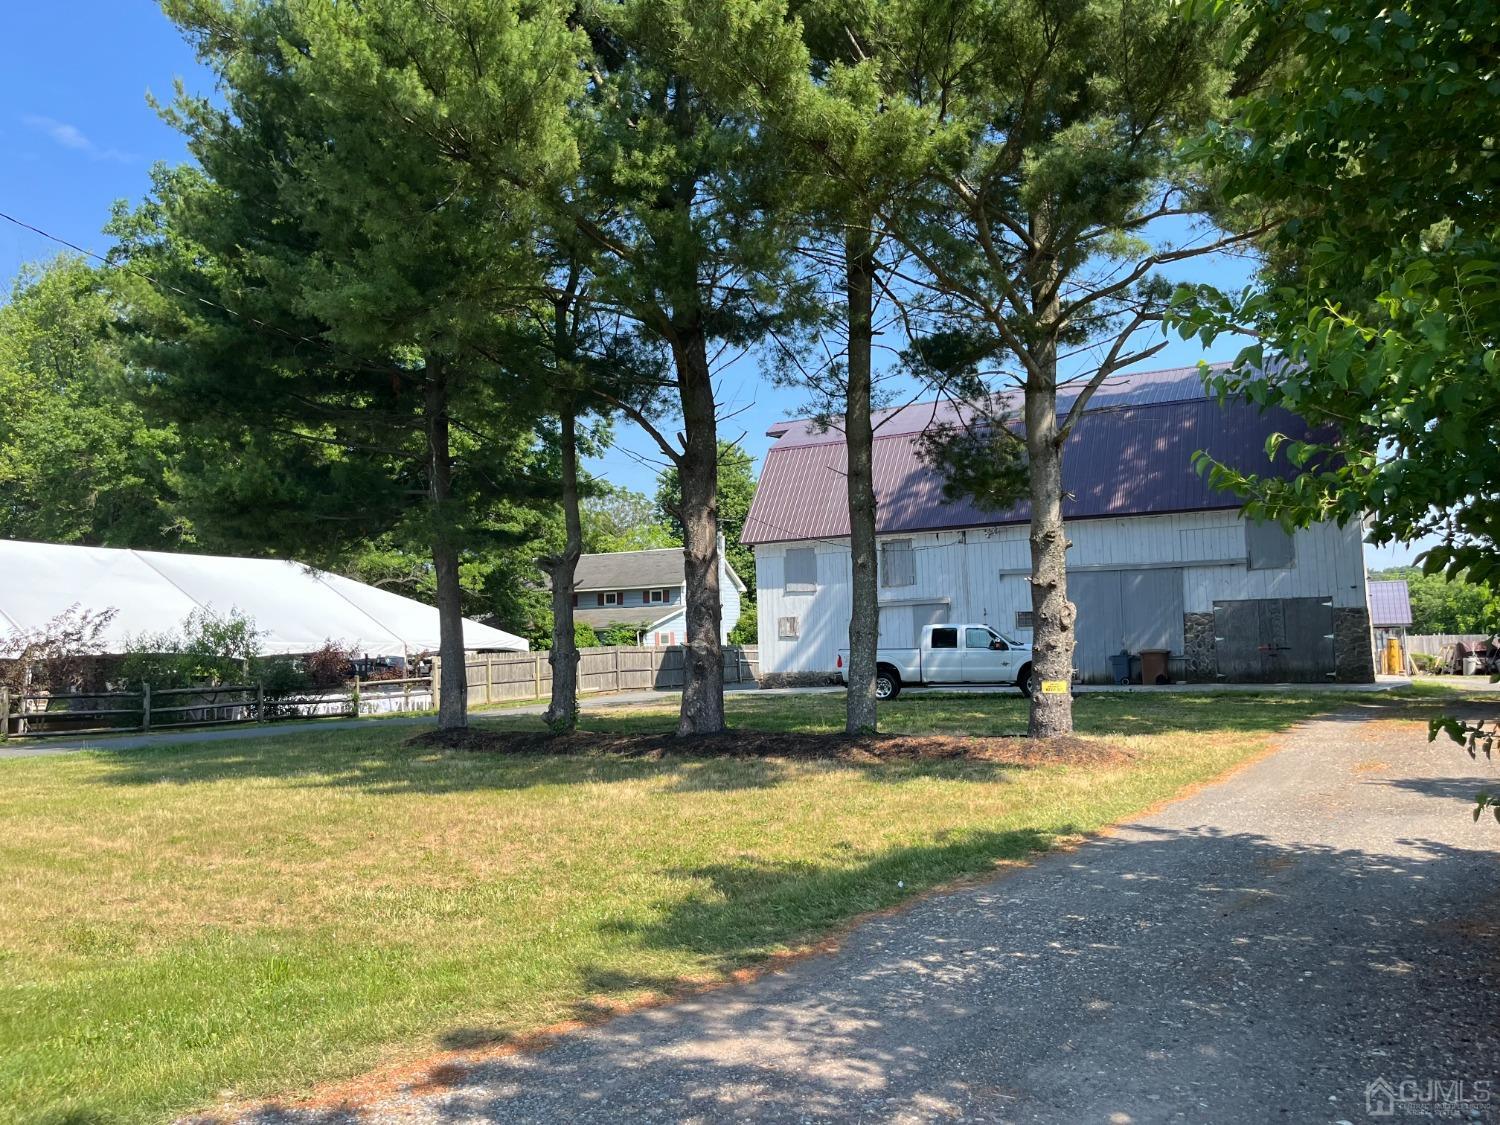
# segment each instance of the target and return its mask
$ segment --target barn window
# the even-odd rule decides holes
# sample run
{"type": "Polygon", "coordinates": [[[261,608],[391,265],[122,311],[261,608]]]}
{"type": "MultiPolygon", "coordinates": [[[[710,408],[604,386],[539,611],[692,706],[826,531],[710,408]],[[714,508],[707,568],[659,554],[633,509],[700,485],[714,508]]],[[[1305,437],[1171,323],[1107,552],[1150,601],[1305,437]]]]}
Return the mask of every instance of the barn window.
{"type": "Polygon", "coordinates": [[[788,640],[799,639],[800,620],[797,616],[778,617],[778,638],[782,640],[788,640]]]}
{"type": "Polygon", "coordinates": [[[1015,628],[1019,630],[1023,629],[1028,630],[1034,629],[1034,612],[1029,609],[1024,611],[1017,611],[1015,615],[1015,628]]]}
{"type": "Polygon", "coordinates": [[[914,556],[912,540],[908,539],[887,540],[881,544],[880,565],[881,584],[885,587],[902,587],[914,585],[916,581],[914,556]]]}
{"type": "Polygon", "coordinates": [[[1249,570],[1283,569],[1294,563],[1295,551],[1293,537],[1277,522],[1246,521],[1245,528],[1248,565],[1249,570]]]}
{"type": "Polygon", "coordinates": [[[817,591],[817,562],[816,551],[812,548],[787,549],[784,558],[784,588],[786,593],[810,593],[817,591]]]}

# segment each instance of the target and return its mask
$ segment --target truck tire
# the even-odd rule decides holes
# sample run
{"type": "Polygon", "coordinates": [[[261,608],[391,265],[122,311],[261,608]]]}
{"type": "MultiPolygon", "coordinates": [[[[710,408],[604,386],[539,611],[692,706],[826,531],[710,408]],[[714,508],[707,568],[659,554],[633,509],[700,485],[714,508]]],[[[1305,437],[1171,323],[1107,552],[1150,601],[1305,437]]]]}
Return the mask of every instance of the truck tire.
{"type": "Polygon", "coordinates": [[[880,701],[887,701],[896,699],[901,692],[902,684],[900,676],[896,669],[889,665],[877,665],[877,672],[875,680],[875,698],[880,701]]]}
{"type": "Polygon", "coordinates": [[[1028,662],[1021,668],[1015,685],[1024,697],[1028,699],[1032,698],[1040,688],[1033,671],[1032,664],[1028,662]]]}

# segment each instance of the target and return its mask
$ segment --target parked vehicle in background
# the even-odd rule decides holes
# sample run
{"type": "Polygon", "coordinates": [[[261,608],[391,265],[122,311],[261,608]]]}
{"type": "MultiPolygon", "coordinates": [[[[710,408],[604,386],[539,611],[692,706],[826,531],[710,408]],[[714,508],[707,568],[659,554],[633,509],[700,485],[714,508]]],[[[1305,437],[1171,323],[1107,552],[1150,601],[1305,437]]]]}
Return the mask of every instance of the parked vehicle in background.
{"type": "MultiPolygon", "coordinates": [[[[877,648],[876,697],[883,700],[896,698],[904,686],[926,686],[948,684],[1012,684],[1028,697],[1036,690],[1031,661],[1031,646],[1003,635],[984,623],[941,623],[923,627],[918,648],[877,648]]],[[[837,675],[843,683],[848,648],[838,650],[837,675]]]]}

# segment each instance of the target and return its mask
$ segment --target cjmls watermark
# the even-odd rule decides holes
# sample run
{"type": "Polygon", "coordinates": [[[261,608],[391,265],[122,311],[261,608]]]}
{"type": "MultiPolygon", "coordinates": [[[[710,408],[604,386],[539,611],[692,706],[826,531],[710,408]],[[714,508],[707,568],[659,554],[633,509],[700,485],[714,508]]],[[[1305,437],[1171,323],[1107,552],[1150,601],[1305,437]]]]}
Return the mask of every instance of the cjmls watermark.
{"type": "Polygon", "coordinates": [[[1495,1111],[1500,1108],[1500,1092],[1490,1080],[1433,1079],[1403,1079],[1394,1081],[1379,1076],[1365,1087],[1366,1110],[1371,1117],[1382,1118],[1406,1117],[1463,1120],[1490,1120],[1495,1111]]]}

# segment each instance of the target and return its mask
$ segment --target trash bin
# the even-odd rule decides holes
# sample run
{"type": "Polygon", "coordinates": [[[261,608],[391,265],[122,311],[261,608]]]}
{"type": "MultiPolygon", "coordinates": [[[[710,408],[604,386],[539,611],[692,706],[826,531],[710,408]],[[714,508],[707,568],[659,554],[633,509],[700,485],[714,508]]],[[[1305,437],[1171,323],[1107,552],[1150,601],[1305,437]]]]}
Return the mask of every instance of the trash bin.
{"type": "Polygon", "coordinates": [[[1140,653],[1142,668],[1142,683],[1161,685],[1169,682],[1168,671],[1168,659],[1170,655],[1169,650],[1144,650],[1140,653]]]}
{"type": "Polygon", "coordinates": [[[1467,655],[1462,658],[1462,674],[1466,676],[1473,676],[1480,674],[1480,658],[1475,655],[1467,655]]]}
{"type": "Polygon", "coordinates": [[[1123,651],[1110,657],[1110,668],[1112,681],[1116,684],[1122,685],[1131,683],[1130,667],[1131,663],[1131,657],[1128,651],[1123,651]]]}

